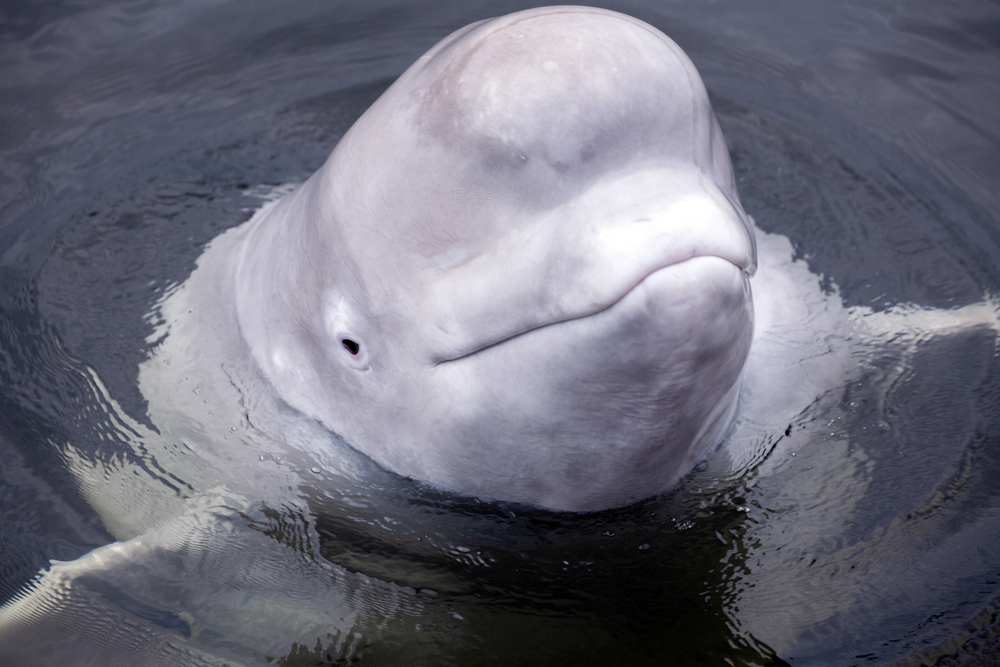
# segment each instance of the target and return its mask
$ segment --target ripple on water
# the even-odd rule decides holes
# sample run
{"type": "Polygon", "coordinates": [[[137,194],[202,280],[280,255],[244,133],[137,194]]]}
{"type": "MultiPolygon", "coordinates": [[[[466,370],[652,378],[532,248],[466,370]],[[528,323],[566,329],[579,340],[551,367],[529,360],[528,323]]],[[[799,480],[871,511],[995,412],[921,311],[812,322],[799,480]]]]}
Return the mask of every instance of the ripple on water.
{"type": "MultiPolygon", "coordinates": [[[[459,498],[357,465],[371,483],[349,484],[328,461],[303,458],[208,401],[209,392],[184,391],[205,406],[191,427],[243,442],[256,469],[301,482],[273,503],[239,502],[221,492],[178,521],[164,521],[157,539],[177,556],[169,567],[138,558],[124,576],[151,583],[129,595],[99,586],[52,590],[42,606],[61,634],[92,617],[111,647],[145,646],[167,664],[196,663],[180,646],[241,658],[410,664],[654,662],[667,655],[684,664],[773,664],[772,656],[802,664],[836,664],[863,657],[966,661],[996,654],[995,626],[1000,445],[995,437],[1000,391],[993,341],[975,331],[946,339],[915,339],[913,355],[858,358],[858,377],[773,432],[754,434],[742,460],[708,459],[675,492],[620,510],[577,516],[459,498]]],[[[175,511],[212,486],[211,466],[192,465],[209,437],[169,440],[138,385],[137,370],[161,345],[158,305],[186,281],[208,241],[243,221],[274,185],[300,182],[322,163],[335,141],[404,66],[449,30],[498,10],[477,3],[331,8],[307,2],[284,6],[220,3],[118,2],[95,7],[49,3],[0,11],[0,176],[0,449],[0,595],[7,599],[51,559],[72,560],[135,529],[138,514],[175,511]],[[124,487],[105,497],[99,483],[124,487]]],[[[676,37],[704,74],[732,154],[744,206],[763,229],[788,235],[797,253],[846,304],[884,310],[904,301],[939,307],[972,303],[998,288],[996,231],[998,94],[995,8],[965,4],[827,3],[823,8],[725,3],[627,6],[676,37]]]]}

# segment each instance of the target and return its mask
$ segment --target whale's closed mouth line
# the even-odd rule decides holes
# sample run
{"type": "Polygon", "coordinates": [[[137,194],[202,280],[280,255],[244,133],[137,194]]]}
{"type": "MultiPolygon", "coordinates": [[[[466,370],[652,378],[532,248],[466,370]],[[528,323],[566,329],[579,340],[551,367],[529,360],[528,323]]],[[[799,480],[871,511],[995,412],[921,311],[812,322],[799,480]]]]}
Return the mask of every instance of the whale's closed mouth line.
{"type": "Polygon", "coordinates": [[[752,275],[750,267],[743,267],[729,259],[718,255],[707,254],[705,255],[697,255],[664,265],[652,270],[645,274],[615,298],[602,307],[582,314],[544,323],[524,330],[501,339],[488,343],[468,352],[434,361],[430,366],[434,367],[468,358],[490,349],[531,333],[542,329],[592,317],[612,309],[654,274],[694,260],[714,258],[728,263],[738,269],[748,277],[752,275]]]}

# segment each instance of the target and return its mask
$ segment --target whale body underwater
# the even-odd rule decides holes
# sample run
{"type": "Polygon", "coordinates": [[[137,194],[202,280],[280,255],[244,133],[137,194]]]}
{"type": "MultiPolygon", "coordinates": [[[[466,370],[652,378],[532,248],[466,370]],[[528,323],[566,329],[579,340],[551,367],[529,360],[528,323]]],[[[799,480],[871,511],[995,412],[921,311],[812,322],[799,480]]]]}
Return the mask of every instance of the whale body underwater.
{"type": "MultiPolygon", "coordinates": [[[[729,156],[704,85],[682,49],[655,28],[622,14],[589,7],[539,8],[473,24],[450,35],[421,57],[353,125],[318,172],[209,244],[192,275],[159,303],[156,348],[138,376],[155,430],[135,421],[127,424],[166,473],[186,483],[181,492],[135,473],[127,462],[110,472],[70,452],[67,460],[80,488],[117,541],[72,562],[56,564],[0,612],[0,647],[19,659],[32,654],[17,637],[42,637],[65,631],[58,613],[82,576],[120,583],[204,534],[220,564],[218,520],[258,503],[281,504],[309,469],[351,489],[385,481],[384,470],[463,495],[575,513],[621,507],[669,490],[713,449],[743,470],[760,452],[739,450],[751,433],[778,433],[817,398],[851,380],[864,352],[978,327],[997,329],[996,308],[989,301],[945,311],[904,304],[883,312],[845,307],[795,255],[788,238],[758,230],[740,204],[729,156]]],[[[234,633],[277,645],[314,631],[308,617],[354,619],[364,604],[306,602],[278,633],[217,612],[233,603],[216,590],[188,603],[234,633]]],[[[280,576],[285,590],[311,591],[309,568],[296,561],[280,576]]],[[[229,535],[230,549],[276,550],[259,533],[229,535]]],[[[268,618],[263,593],[253,604],[268,618]]]]}

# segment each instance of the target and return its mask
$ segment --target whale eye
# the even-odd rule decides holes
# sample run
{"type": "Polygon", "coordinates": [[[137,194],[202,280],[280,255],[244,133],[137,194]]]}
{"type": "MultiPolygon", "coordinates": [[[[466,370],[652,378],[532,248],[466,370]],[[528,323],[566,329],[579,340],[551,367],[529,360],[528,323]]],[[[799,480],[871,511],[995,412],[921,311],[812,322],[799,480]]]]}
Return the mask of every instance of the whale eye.
{"type": "Polygon", "coordinates": [[[335,338],[341,349],[341,358],[348,363],[348,365],[359,370],[369,370],[370,364],[368,349],[362,343],[360,338],[349,332],[343,332],[338,334],[335,338]]]}

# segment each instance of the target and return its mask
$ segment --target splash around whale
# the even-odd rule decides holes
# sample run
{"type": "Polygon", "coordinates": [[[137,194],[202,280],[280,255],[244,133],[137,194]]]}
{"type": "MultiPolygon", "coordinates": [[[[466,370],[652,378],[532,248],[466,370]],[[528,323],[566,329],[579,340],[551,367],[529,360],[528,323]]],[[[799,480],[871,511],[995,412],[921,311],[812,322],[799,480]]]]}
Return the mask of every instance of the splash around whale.
{"type": "Polygon", "coordinates": [[[682,50],[658,30],[626,15],[578,6],[531,10],[471,25],[446,38],[411,66],[349,130],[324,166],[299,189],[249,222],[238,248],[233,280],[240,327],[254,358],[284,400],[325,425],[389,470],[465,494],[575,511],[621,506],[666,490],[720,440],[731,423],[754,325],[749,280],[756,263],[753,230],[739,203],[728,153],[700,77],[682,50]]]}

